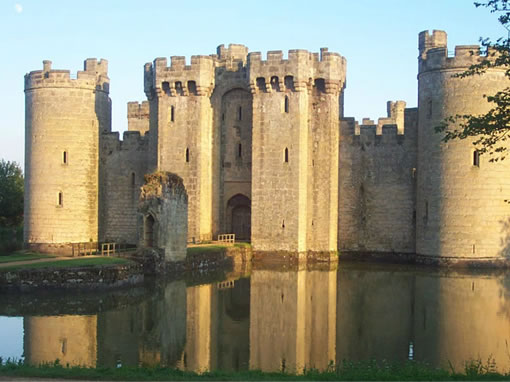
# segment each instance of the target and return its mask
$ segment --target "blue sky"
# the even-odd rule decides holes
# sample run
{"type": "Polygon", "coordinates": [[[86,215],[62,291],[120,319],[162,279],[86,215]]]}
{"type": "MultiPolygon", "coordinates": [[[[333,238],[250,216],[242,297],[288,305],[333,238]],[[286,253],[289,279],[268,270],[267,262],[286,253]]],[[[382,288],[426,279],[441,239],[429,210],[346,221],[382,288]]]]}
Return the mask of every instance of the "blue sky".
{"type": "Polygon", "coordinates": [[[0,123],[0,157],[23,164],[24,136],[24,106],[23,77],[25,73],[42,68],[42,59],[52,60],[54,69],[82,70],[84,59],[89,57],[106,58],[109,62],[113,111],[113,130],[123,131],[127,128],[126,105],[128,101],[143,100],[143,65],[157,57],[182,56],[213,54],[219,44],[238,43],[248,46],[251,52],[273,50],[306,49],[316,52],[325,46],[347,58],[347,87],[345,95],[345,115],[358,118],[367,117],[374,119],[385,115],[387,100],[405,100],[410,107],[416,106],[417,36],[421,30],[440,29],[448,31],[450,51],[456,45],[477,43],[480,36],[497,37],[507,33],[486,9],[475,8],[471,0],[373,0],[357,1],[349,0],[313,1],[291,0],[224,1],[172,0],[133,1],[97,0],[80,1],[70,0],[0,0],[0,50],[2,54],[0,77],[0,103],[2,107],[0,123]]]}

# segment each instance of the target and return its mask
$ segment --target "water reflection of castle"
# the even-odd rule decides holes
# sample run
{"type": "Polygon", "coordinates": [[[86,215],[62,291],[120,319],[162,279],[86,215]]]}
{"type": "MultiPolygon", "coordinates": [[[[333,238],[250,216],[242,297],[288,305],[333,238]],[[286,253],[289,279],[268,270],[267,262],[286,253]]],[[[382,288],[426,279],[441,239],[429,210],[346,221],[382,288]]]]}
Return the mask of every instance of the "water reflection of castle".
{"type": "Polygon", "coordinates": [[[449,361],[460,370],[466,360],[479,358],[485,362],[491,355],[500,369],[507,370],[510,366],[510,354],[507,344],[510,339],[510,306],[508,289],[510,277],[461,275],[417,274],[407,271],[350,269],[346,270],[283,272],[264,270],[253,270],[251,277],[233,282],[186,287],[184,282],[171,283],[149,300],[124,308],[86,316],[25,317],[25,358],[30,363],[51,362],[58,358],[63,364],[80,364],[89,366],[148,365],[164,365],[189,370],[238,370],[242,369],[285,370],[306,367],[326,368],[329,361],[381,359],[404,360],[411,354],[415,359],[429,362],[434,365],[449,361]]]}

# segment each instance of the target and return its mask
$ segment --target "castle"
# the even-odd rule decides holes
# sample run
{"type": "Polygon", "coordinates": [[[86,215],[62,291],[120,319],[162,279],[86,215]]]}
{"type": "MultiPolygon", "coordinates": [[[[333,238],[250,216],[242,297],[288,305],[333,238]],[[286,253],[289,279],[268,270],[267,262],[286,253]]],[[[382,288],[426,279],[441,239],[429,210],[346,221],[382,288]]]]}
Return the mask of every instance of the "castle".
{"type": "Polygon", "coordinates": [[[495,259],[510,255],[510,205],[504,201],[510,194],[510,161],[488,163],[489,158],[479,156],[469,140],[444,143],[433,128],[450,115],[485,113],[490,106],[483,97],[509,85],[503,69],[489,69],[486,74],[462,79],[451,76],[486,58],[480,55],[478,46],[456,46],[454,55],[448,54],[445,31],[424,32],[419,34],[418,108],[406,108],[405,101],[388,102],[388,116],[375,122],[365,119],[360,123],[343,115],[343,94],[346,76],[346,58],[322,48],[319,54],[301,50],[290,50],[286,59],[281,51],[269,51],[266,59],[242,45],[219,46],[215,55],[193,56],[188,66],[184,57],[158,58],[144,66],[144,85],[147,101],[128,103],[128,129],[119,140],[119,133],[111,131],[111,106],[106,60],[86,59],[84,69],[72,79],[69,71],[51,69],[51,61],[44,61],[44,68],[25,75],[26,112],[25,197],[25,242],[28,247],[54,251],[63,250],[76,242],[105,241],[134,244],[139,242],[136,225],[139,194],[145,174],[158,170],[172,172],[182,177],[189,197],[188,241],[208,241],[223,233],[235,233],[238,239],[251,240],[254,251],[270,253],[379,252],[395,252],[442,258],[495,259]]]}

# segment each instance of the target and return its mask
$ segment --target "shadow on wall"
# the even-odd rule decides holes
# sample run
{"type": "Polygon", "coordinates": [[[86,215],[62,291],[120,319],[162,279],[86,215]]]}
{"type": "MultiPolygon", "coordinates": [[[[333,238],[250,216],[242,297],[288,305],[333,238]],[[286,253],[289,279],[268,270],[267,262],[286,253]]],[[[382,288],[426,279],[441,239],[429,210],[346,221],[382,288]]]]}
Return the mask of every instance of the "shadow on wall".
{"type": "Polygon", "coordinates": [[[510,258],[510,218],[505,219],[507,220],[501,220],[500,222],[501,228],[500,235],[501,239],[500,240],[500,246],[501,250],[500,254],[501,256],[506,258],[510,258]]]}

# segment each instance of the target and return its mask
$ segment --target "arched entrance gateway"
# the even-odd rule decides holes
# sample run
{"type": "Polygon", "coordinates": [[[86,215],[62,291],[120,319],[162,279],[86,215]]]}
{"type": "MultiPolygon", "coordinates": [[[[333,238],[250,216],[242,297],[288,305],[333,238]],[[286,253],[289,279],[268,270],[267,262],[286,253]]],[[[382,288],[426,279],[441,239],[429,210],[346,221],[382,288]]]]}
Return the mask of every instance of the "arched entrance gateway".
{"type": "Polygon", "coordinates": [[[243,194],[237,194],[228,200],[226,213],[227,221],[227,225],[230,229],[229,232],[236,234],[236,240],[251,240],[251,200],[243,194]]]}

